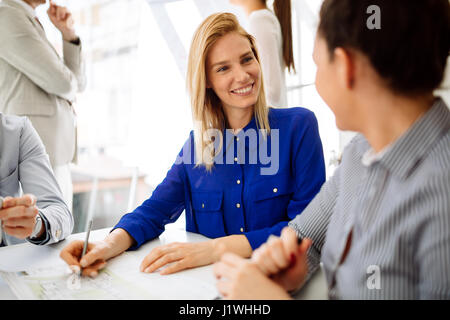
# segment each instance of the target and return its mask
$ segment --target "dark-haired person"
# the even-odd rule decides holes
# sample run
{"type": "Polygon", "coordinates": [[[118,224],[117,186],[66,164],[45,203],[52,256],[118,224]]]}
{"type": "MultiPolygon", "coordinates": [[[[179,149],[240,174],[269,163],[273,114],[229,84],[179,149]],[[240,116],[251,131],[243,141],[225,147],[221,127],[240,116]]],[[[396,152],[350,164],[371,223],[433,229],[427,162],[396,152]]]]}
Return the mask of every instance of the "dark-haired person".
{"type": "Polygon", "coordinates": [[[434,97],[432,93],[441,83],[450,47],[450,9],[448,0],[421,1],[327,0],[322,5],[313,58],[317,66],[316,84],[317,90],[335,114],[337,126],[343,130],[351,130],[360,132],[345,149],[340,167],[304,211],[283,230],[280,238],[273,237],[254,252],[250,262],[227,252],[214,267],[218,289],[225,297],[235,299],[281,299],[290,297],[289,292],[299,288],[322,261],[329,290],[329,297],[333,299],[450,299],[450,111],[441,99],[434,97]],[[366,29],[367,7],[376,4],[381,10],[381,29],[366,29]],[[299,238],[304,241],[297,245],[299,238]]]}
{"type": "Polygon", "coordinates": [[[291,17],[291,0],[274,0],[273,5],[273,13],[267,6],[266,0],[230,0],[230,3],[237,5],[243,8],[248,16],[248,32],[255,37],[260,56],[262,72],[264,76],[264,84],[266,91],[266,98],[269,106],[280,107],[285,107],[288,105],[287,100],[287,91],[285,77],[285,69],[295,72],[295,68],[293,55],[291,17]]]}

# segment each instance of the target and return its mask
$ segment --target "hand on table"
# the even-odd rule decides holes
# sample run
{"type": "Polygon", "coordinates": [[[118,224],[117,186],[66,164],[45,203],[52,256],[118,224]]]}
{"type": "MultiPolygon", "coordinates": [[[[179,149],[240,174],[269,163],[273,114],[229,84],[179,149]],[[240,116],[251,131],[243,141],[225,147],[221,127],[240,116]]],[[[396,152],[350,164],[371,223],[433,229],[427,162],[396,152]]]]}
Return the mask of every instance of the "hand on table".
{"type": "Polygon", "coordinates": [[[21,197],[6,197],[3,201],[3,205],[0,211],[0,219],[2,223],[3,229],[7,234],[23,240],[32,234],[36,221],[36,217],[38,213],[38,210],[36,206],[36,197],[31,194],[27,194],[21,197]]]}
{"type": "Polygon", "coordinates": [[[48,17],[49,15],[50,20],[53,24],[62,34],[64,40],[68,41],[72,41],[78,38],[75,32],[74,27],[74,22],[71,14],[66,7],[62,7],[57,5],[50,1],[50,5],[47,11],[48,17]]]}
{"type": "Polygon", "coordinates": [[[178,243],[178,242],[165,245],[152,249],[150,253],[143,260],[140,267],[141,272],[151,273],[168,264],[173,263],[160,271],[161,276],[177,272],[182,270],[201,266],[210,264],[216,262],[216,253],[214,249],[213,241],[204,241],[206,242],[192,243],[178,243]]]}

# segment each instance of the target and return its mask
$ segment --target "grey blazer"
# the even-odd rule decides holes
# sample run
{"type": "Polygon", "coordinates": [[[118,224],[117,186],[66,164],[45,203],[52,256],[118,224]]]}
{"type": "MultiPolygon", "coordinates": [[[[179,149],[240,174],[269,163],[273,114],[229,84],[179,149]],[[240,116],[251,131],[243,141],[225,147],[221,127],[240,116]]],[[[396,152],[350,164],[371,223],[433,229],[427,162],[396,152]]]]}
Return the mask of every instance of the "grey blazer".
{"type": "Polygon", "coordinates": [[[0,112],[7,114],[24,115],[28,117],[39,134],[50,157],[51,164],[55,166],[69,163],[74,159],[76,144],[75,114],[72,105],[75,100],[76,92],[84,89],[85,85],[84,65],[81,53],[81,45],[75,45],[69,42],[63,41],[63,59],[61,59],[46,37],[44,30],[36,20],[21,5],[9,0],[3,0],[0,5],[0,112]]]}
{"type": "MultiPolygon", "coordinates": [[[[58,242],[71,234],[73,227],[73,217],[63,199],[60,189],[51,169],[49,159],[44,147],[37,133],[30,122],[26,117],[7,115],[0,113],[0,196],[19,196],[21,192],[34,194],[37,199],[37,205],[39,212],[45,223],[47,231],[45,238],[40,241],[28,241],[37,244],[44,244],[58,242]]],[[[5,234],[1,229],[4,244],[16,244],[24,241],[5,234]]]]}

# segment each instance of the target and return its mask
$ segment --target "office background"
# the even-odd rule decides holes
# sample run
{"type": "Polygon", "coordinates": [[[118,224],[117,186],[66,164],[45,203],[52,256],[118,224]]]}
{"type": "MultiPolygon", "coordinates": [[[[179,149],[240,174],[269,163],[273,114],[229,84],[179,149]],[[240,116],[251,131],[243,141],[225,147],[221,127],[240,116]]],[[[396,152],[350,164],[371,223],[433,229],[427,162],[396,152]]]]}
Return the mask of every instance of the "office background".
{"type": "MultiPolygon", "coordinates": [[[[235,13],[245,28],[246,18],[243,10],[229,4],[227,0],[56,0],[55,3],[67,6],[73,13],[77,31],[81,38],[87,65],[87,89],[78,96],[76,106],[78,129],[79,163],[73,168],[74,186],[74,214],[76,225],[74,232],[84,231],[88,215],[94,215],[94,229],[111,226],[126,212],[144,200],[164,177],[192,128],[189,100],[185,87],[186,64],[191,38],[196,28],[205,17],[214,12],[226,11],[235,13]]],[[[314,86],[315,66],[312,59],[313,43],[321,0],[297,0],[292,2],[294,51],[297,73],[287,75],[288,95],[288,107],[303,106],[313,111],[316,115],[323,144],[328,177],[332,174],[337,164],[337,158],[353,134],[340,132],[336,127],[333,114],[318,95],[314,86]]],[[[59,33],[51,24],[43,6],[36,10],[53,45],[61,52],[62,45],[59,33]]],[[[446,77],[444,96],[449,100],[450,76],[446,77]]],[[[174,225],[184,227],[183,216],[174,225]]]]}

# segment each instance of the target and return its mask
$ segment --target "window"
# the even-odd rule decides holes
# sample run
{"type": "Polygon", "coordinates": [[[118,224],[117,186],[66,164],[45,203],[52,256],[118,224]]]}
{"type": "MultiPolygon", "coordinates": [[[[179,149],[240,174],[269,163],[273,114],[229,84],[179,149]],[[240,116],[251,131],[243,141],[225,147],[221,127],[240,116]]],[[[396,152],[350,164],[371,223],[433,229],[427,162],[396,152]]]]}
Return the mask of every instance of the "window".
{"type": "MultiPolygon", "coordinates": [[[[154,186],[162,180],[188,136],[192,126],[190,106],[185,87],[186,62],[192,35],[199,23],[209,14],[220,11],[228,11],[236,14],[245,28],[246,16],[240,8],[230,5],[227,0],[78,0],[74,1],[58,1],[63,5],[68,5],[73,13],[77,29],[82,41],[87,64],[88,87],[78,98],[77,106],[80,157],[101,152],[121,160],[128,165],[137,166],[148,175],[148,182],[154,186]]],[[[333,114],[318,95],[314,87],[315,67],[312,61],[312,52],[320,1],[310,0],[292,1],[294,49],[296,57],[297,74],[287,75],[289,106],[303,106],[313,111],[318,119],[327,165],[334,154],[339,151],[339,133],[335,126],[333,114]]],[[[59,34],[52,26],[45,14],[46,8],[41,8],[39,14],[49,37],[57,48],[61,49],[59,34]]]]}

